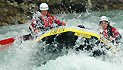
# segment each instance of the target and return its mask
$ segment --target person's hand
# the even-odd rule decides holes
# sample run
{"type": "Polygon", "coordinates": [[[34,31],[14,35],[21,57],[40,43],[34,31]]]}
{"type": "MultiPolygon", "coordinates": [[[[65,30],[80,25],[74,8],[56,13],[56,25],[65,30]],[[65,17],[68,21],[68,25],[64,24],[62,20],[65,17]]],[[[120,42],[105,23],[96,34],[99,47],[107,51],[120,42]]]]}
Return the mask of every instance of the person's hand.
{"type": "Polygon", "coordinates": [[[65,26],[67,24],[64,22],[61,24],[65,26]]]}
{"type": "Polygon", "coordinates": [[[37,33],[41,31],[39,29],[35,29],[34,32],[37,33]]]}
{"type": "Polygon", "coordinates": [[[109,38],[109,41],[115,40],[115,38],[111,38],[113,37],[109,38]]]}

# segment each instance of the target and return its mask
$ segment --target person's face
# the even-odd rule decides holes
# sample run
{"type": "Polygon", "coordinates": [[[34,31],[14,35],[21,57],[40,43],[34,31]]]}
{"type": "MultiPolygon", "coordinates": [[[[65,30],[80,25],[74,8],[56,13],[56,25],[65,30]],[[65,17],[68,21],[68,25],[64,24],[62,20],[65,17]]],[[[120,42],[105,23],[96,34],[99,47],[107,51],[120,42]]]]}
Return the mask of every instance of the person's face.
{"type": "Polygon", "coordinates": [[[100,23],[103,29],[106,29],[108,24],[106,21],[103,21],[100,23]]]}
{"type": "Polygon", "coordinates": [[[43,16],[46,16],[48,12],[47,10],[42,10],[41,13],[43,16]]]}

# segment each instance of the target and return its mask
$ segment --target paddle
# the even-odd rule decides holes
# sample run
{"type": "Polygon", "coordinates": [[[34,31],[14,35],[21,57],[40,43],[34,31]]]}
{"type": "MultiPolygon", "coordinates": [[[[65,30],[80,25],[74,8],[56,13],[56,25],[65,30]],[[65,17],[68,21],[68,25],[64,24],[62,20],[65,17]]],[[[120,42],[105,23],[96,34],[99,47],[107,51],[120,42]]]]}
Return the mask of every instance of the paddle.
{"type": "Polygon", "coordinates": [[[17,41],[17,39],[26,41],[27,40],[32,39],[32,35],[31,34],[27,34],[27,35],[20,36],[18,37],[14,37],[6,39],[0,41],[0,51],[2,51],[11,46],[15,41],[16,39],[17,41]]]}
{"type": "Polygon", "coordinates": [[[0,41],[0,51],[4,50],[12,45],[15,41],[16,39],[17,41],[17,39],[22,41],[23,40],[24,41],[29,40],[34,38],[34,36],[41,32],[42,33],[44,32],[40,31],[37,29],[38,30],[34,32],[36,33],[29,33],[29,34],[17,37],[14,37],[6,39],[0,41]]]}
{"type": "Polygon", "coordinates": [[[3,45],[11,43],[15,41],[15,37],[6,39],[0,41],[0,45],[3,45]]]}
{"type": "Polygon", "coordinates": [[[3,51],[4,50],[13,44],[15,40],[15,37],[6,39],[0,41],[0,51],[3,51]]]}

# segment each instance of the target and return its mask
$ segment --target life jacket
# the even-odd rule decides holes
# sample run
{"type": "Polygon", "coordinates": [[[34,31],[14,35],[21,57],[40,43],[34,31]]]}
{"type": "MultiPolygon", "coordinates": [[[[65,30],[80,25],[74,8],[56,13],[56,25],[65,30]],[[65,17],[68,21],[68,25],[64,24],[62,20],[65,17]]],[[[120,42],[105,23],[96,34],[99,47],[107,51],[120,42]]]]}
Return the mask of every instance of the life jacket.
{"type": "Polygon", "coordinates": [[[46,15],[48,19],[43,19],[41,16],[39,17],[41,21],[42,21],[44,22],[40,22],[46,27],[52,27],[53,19],[53,18],[49,13],[46,15]],[[46,23],[46,21],[47,21],[47,22],[46,23]]]}
{"type": "Polygon", "coordinates": [[[109,25],[108,25],[106,29],[103,31],[103,35],[107,38],[113,37],[113,35],[112,31],[113,27],[109,25]]]}
{"type": "Polygon", "coordinates": [[[29,27],[30,31],[34,31],[36,29],[40,29],[45,30],[46,29],[46,30],[50,28],[50,29],[53,28],[53,24],[52,26],[53,22],[57,24],[59,25],[57,26],[61,26],[62,24],[62,22],[57,19],[52,15],[49,14],[49,13],[45,16],[48,18],[44,18],[41,16],[37,17],[34,19],[33,20],[33,21],[29,27]],[[47,27],[49,28],[45,28],[46,27],[47,27]]]}
{"type": "MultiPolygon", "coordinates": [[[[114,29],[114,27],[112,27],[112,26],[108,24],[107,28],[103,31],[103,35],[108,39],[108,38],[113,37],[115,36],[112,31],[112,29],[114,29]]],[[[118,35],[116,39],[117,40],[121,39],[122,37],[119,33],[118,31],[117,34],[118,35]]]]}
{"type": "Polygon", "coordinates": [[[107,27],[107,34],[109,39],[111,35],[112,38],[113,36],[113,35],[112,31],[113,27],[109,25],[107,27]]]}

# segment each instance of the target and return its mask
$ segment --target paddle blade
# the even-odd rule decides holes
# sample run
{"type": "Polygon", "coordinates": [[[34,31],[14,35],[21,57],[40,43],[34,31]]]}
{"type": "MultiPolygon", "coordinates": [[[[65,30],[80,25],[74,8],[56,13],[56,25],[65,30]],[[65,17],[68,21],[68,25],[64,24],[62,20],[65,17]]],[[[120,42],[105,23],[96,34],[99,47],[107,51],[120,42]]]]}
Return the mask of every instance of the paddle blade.
{"type": "Polygon", "coordinates": [[[4,51],[5,50],[10,47],[13,43],[13,42],[8,44],[2,45],[0,47],[0,52],[4,51]]]}
{"type": "Polygon", "coordinates": [[[0,52],[6,49],[14,43],[15,39],[14,37],[12,38],[5,39],[0,41],[0,52]]]}
{"type": "Polygon", "coordinates": [[[13,38],[11,38],[5,39],[0,41],[0,45],[5,45],[11,43],[13,43],[15,40],[14,36],[13,38]]]}

